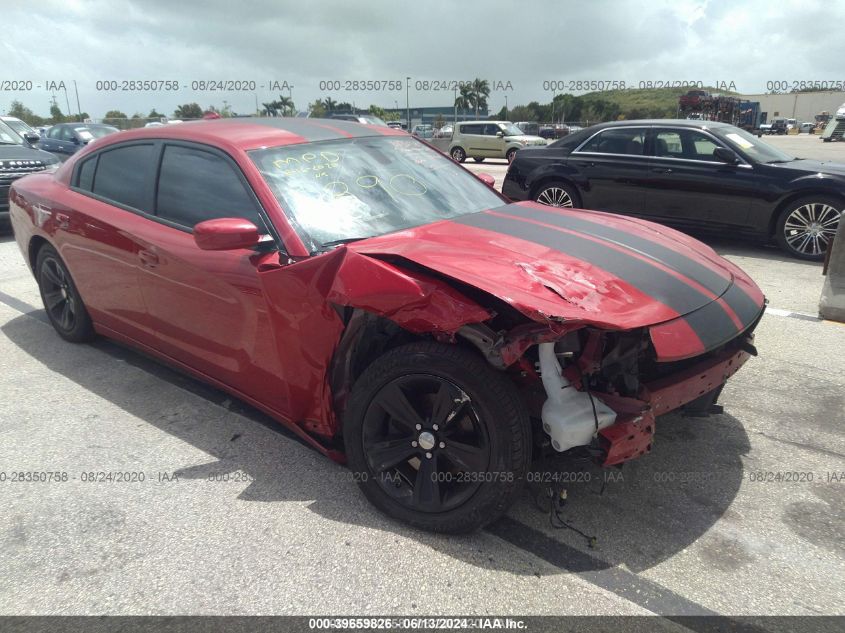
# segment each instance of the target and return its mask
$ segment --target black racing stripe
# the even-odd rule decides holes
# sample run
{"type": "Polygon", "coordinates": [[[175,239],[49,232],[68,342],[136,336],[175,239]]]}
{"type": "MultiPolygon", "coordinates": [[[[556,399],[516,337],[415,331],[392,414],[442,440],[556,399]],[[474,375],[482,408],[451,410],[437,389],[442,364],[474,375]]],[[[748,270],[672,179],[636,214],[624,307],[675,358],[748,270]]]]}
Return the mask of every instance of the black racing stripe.
{"type": "MultiPolygon", "coordinates": [[[[609,272],[682,315],[689,313],[712,301],[711,299],[676,277],[649,263],[604,244],[578,236],[537,225],[517,219],[505,218],[484,213],[477,213],[455,218],[452,222],[500,233],[545,246],[592,264],[609,272]]],[[[719,310],[730,325],[726,330],[735,336],[736,328],[719,305],[719,310]]],[[[508,212],[509,208],[499,209],[508,212]]]]}
{"type": "Polygon", "coordinates": [[[763,306],[757,303],[739,286],[734,282],[730,288],[726,291],[722,298],[727,304],[737,315],[744,326],[748,326],[756,320],[762,310],[763,306]]]}
{"type": "Polygon", "coordinates": [[[516,216],[543,222],[559,227],[577,231],[611,241],[634,250],[660,263],[697,282],[717,296],[722,294],[730,281],[705,265],[674,249],[614,227],[585,219],[544,210],[513,205],[503,212],[516,216]]]}
{"type": "Polygon", "coordinates": [[[261,125],[289,132],[302,137],[311,142],[345,139],[349,137],[336,131],[339,130],[352,137],[381,136],[376,132],[364,125],[344,120],[272,117],[265,118],[245,118],[241,120],[245,125],[261,125]]]}
{"type": "Polygon", "coordinates": [[[714,301],[688,314],[684,318],[691,328],[695,331],[707,351],[728,342],[737,335],[738,330],[734,322],[727,314],[719,303],[714,301]]]}

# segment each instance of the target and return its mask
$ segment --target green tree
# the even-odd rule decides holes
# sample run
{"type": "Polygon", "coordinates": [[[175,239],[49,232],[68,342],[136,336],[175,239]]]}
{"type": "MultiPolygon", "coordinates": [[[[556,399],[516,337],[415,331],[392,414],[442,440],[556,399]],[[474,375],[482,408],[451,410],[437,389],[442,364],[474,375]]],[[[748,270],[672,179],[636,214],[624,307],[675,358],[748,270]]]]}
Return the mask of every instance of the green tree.
{"type": "Polygon", "coordinates": [[[50,112],[51,116],[50,121],[51,124],[61,123],[67,121],[65,116],[60,109],[58,105],[54,103],[50,108],[50,112]]]}
{"type": "Polygon", "coordinates": [[[308,105],[308,109],[311,117],[320,118],[326,116],[326,110],[324,102],[320,100],[316,100],[316,101],[308,105]]]}
{"type": "Polygon", "coordinates": [[[472,88],[468,85],[462,85],[459,94],[455,100],[455,106],[465,114],[467,110],[471,109],[473,106],[473,97],[472,88]]]}
{"type": "Polygon", "coordinates": [[[31,126],[39,126],[44,124],[44,118],[34,114],[32,110],[24,106],[22,102],[16,100],[11,102],[10,107],[8,111],[8,115],[21,119],[31,126]]]}
{"type": "Polygon", "coordinates": [[[472,103],[475,110],[475,115],[477,119],[479,115],[479,109],[486,109],[487,105],[487,100],[490,95],[489,81],[477,78],[472,81],[471,87],[472,103]]]}
{"type": "Polygon", "coordinates": [[[154,119],[159,119],[165,116],[166,115],[160,114],[162,113],[157,112],[155,108],[153,108],[149,113],[147,118],[154,119]]]}
{"type": "Polygon", "coordinates": [[[284,115],[289,116],[295,116],[295,104],[291,98],[286,96],[280,95],[279,100],[276,102],[284,115]]]}
{"type": "Polygon", "coordinates": [[[174,112],[174,117],[178,119],[202,119],[203,113],[202,109],[196,102],[180,105],[174,112]]]}
{"type": "Polygon", "coordinates": [[[337,109],[338,103],[331,98],[327,96],[322,102],[323,107],[325,112],[329,112],[330,113],[337,109]]]}
{"type": "Polygon", "coordinates": [[[109,110],[104,114],[104,119],[124,119],[128,118],[126,114],[118,110],[109,110]]]}

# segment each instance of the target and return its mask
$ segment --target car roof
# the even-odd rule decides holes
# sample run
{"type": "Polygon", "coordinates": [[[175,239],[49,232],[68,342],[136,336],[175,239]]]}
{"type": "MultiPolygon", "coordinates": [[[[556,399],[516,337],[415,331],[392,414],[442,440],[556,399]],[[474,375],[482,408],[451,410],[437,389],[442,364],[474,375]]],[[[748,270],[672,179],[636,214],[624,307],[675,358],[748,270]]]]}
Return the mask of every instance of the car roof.
{"type": "Polygon", "coordinates": [[[652,126],[667,126],[676,127],[705,128],[734,127],[730,124],[715,121],[679,119],[639,119],[633,120],[614,121],[598,124],[591,127],[595,129],[602,128],[620,127],[641,126],[645,125],[652,126]]]}
{"type": "Polygon", "coordinates": [[[136,139],[169,139],[190,141],[246,150],[293,144],[372,136],[407,136],[401,132],[389,127],[368,125],[336,118],[329,119],[279,117],[243,117],[193,121],[188,121],[181,125],[172,125],[161,127],[141,128],[125,131],[119,135],[112,135],[99,140],[96,147],[102,147],[108,144],[136,139]]]}

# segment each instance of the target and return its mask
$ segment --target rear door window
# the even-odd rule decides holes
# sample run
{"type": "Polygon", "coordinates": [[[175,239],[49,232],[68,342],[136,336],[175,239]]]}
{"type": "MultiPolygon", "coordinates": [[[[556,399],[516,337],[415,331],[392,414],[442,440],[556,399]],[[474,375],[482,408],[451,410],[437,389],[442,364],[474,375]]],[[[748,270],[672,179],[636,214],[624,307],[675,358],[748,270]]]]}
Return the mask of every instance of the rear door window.
{"type": "Polygon", "coordinates": [[[151,177],[154,164],[154,144],[134,144],[121,146],[100,152],[91,190],[96,195],[111,201],[149,213],[151,212],[151,177]]]}
{"type": "Polygon", "coordinates": [[[647,128],[629,128],[615,129],[611,128],[603,131],[595,135],[582,147],[577,151],[582,152],[629,155],[642,155],[644,150],[647,128]]]}

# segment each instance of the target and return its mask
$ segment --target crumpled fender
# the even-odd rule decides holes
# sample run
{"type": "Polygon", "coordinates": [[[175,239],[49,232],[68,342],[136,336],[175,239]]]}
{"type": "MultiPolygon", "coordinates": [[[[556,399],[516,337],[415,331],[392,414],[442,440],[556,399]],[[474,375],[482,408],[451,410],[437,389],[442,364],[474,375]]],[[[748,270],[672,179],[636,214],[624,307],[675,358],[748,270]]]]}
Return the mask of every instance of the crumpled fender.
{"type": "Polygon", "coordinates": [[[410,274],[387,262],[344,249],[345,254],[327,297],[329,301],[338,305],[360,308],[387,318],[408,330],[416,333],[439,332],[452,334],[464,325],[481,322],[493,317],[489,311],[461,294],[446,283],[417,271],[410,274]]]}
{"type": "Polygon", "coordinates": [[[491,318],[491,313],[444,282],[422,273],[405,271],[386,262],[340,247],[330,253],[282,266],[268,262],[258,269],[267,296],[277,353],[280,360],[280,387],[284,390],[285,409],[278,412],[295,430],[328,439],[336,434],[338,427],[328,376],[333,357],[346,326],[336,307],[343,306],[361,309],[383,317],[414,333],[433,333],[451,336],[461,327],[491,318]]]}

